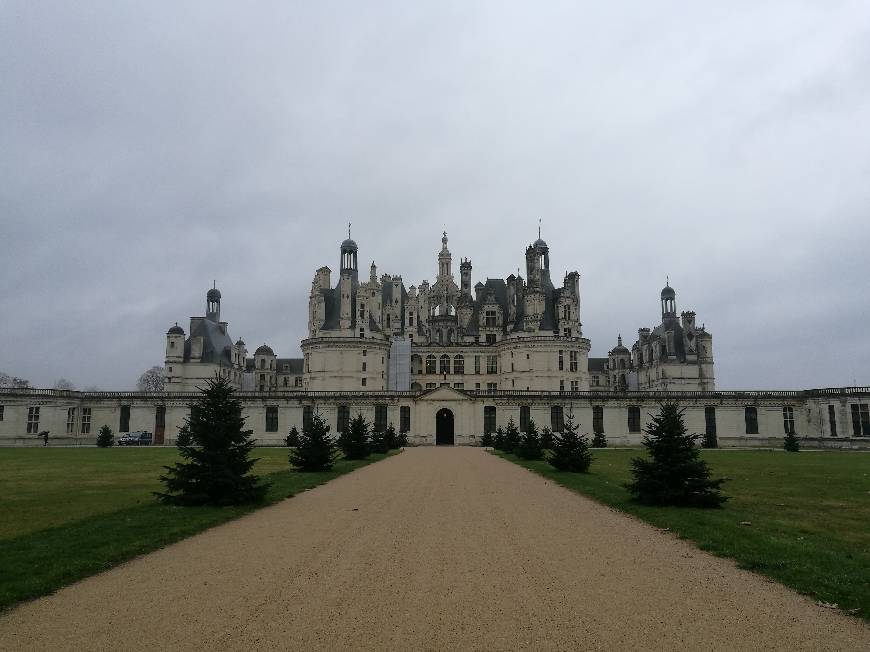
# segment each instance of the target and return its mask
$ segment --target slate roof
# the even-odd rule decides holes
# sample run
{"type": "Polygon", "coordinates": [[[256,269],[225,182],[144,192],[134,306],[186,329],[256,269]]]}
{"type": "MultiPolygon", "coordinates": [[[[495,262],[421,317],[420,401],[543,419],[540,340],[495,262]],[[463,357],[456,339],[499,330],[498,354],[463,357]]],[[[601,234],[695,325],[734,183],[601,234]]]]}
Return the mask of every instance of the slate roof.
{"type": "Polygon", "coordinates": [[[229,335],[222,330],[219,324],[208,319],[198,319],[192,325],[190,337],[185,341],[184,360],[189,362],[191,353],[191,338],[196,337],[202,337],[203,342],[201,362],[206,363],[215,363],[225,362],[232,365],[232,350],[233,344],[229,335]]]}
{"type": "Polygon", "coordinates": [[[589,372],[603,372],[605,371],[608,360],[607,358],[593,358],[589,357],[588,360],[588,368],[589,372]]]}

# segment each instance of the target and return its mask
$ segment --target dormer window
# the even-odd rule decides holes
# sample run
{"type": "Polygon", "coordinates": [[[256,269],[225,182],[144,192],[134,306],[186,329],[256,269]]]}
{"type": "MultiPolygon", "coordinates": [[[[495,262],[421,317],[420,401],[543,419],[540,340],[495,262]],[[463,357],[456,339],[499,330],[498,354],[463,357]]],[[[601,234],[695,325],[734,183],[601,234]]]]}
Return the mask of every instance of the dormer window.
{"type": "Polygon", "coordinates": [[[485,326],[489,328],[490,327],[496,327],[497,323],[496,310],[485,310],[485,326]]]}

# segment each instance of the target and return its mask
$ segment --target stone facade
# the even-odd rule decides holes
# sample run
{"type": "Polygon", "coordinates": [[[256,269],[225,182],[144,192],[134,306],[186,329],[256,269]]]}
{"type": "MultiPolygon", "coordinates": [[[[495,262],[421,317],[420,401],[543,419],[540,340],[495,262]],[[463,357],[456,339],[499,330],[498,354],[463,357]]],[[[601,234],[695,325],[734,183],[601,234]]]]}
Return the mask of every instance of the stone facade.
{"type": "MultiPolygon", "coordinates": [[[[774,392],[557,392],[515,391],[479,392],[440,387],[422,392],[257,392],[239,391],[248,425],[260,445],[281,445],[291,426],[301,430],[308,416],[319,411],[335,433],[342,421],[361,413],[372,423],[407,431],[411,445],[433,445],[441,437],[442,443],[477,444],[484,430],[506,425],[510,418],[519,426],[532,418],[539,427],[547,426],[557,431],[565,416],[572,413],[582,432],[603,431],[611,446],[639,446],[644,425],[663,399],[674,399],[685,409],[688,430],[702,434],[713,429],[721,447],[781,447],[786,430],[793,429],[804,447],[870,449],[870,387],[774,392]]],[[[198,394],[182,392],[73,392],[24,388],[0,390],[0,445],[42,445],[37,432],[50,430],[50,445],[94,445],[100,425],[107,424],[117,433],[139,430],[155,432],[155,443],[171,444],[198,394]]]]}

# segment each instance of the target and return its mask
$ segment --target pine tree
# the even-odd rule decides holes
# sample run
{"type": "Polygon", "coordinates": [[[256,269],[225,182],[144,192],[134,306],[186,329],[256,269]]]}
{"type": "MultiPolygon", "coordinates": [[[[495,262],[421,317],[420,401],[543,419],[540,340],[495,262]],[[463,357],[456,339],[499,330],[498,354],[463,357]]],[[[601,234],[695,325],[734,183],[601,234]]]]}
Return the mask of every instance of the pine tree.
{"type": "Polygon", "coordinates": [[[720,507],[727,498],[718,491],[724,479],[711,479],[709,467],[699,456],[699,451],[695,444],[700,435],[687,435],[683,417],[684,412],[674,403],[661,404],[659,415],[652,417],[652,422],[646,427],[643,445],[649,453],[650,459],[636,458],[632,460],[632,473],[634,481],[625,485],[637,501],[651,505],[671,505],[701,507],[720,507]]]}
{"type": "Polygon", "coordinates": [[[103,425],[99,431],[96,443],[98,447],[104,448],[113,446],[114,442],[113,430],[107,425],[103,425]]]}
{"type": "Polygon", "coordinates": [[[408,436],[406,431],[400,431],[396,437],[396,448],[400,448],[408,446],[408,436]]]}
{"type": "Polygon", "coordinates": [[[262,500],[267,488],[258,477],[249,473],[257,460],[249,457],[256,441],[250,438],[252,431],[244,429],[245,420],[242,414],[242,405],[228,379],[217,375],[208,381],[197,402],[190,405],[190,416],[185,420],[190,436],[178,434],[177,448],[184,461],[165,467],[167,473],[160,478],[166,488],[165,493],[155,493],[161,502],[179,505],[230,505],[262,500]]]}
{"type": "Polygon", "coordinates": [[[592,445],[593,448],[607,448],[607,441],[604,432],[595,432],[593,436],[592,445]]]}
{"type": "Polygon", "coordinates": [[[372,431],[369,440],[369,450],[373,453],[387,453],[389,449],[386,432],[380,432],[372,431]]]}
{"type": "Polygon", "coordinates": [[[495,435],[493,439],[493,446],[496,450],[503,451],[505,450],[505,437],[503,428],[499,426],[496,430],[495,435]]]}
{"type": "Polygon", "coordinates": [[[593,459],[589,447],[588,438],[584,435],[577,434],[579,425],[574,423],[573,414],[569,413],[563,424],[563,430],[561,434],[553,434],[554,440],[551,454],[548,460],[551,465],[559,471],[578,472],[587,473],[593,459]]]}
{"type": "Polygon", "coordinates": [[[792,431],[785,435],[783,446],[785,451],[790,452],[799,452],[800,448],[800,444],[798,439],[795,433],[792,431]]]}
{"type": "Polygon", "coordinates": [[[294,425],[290,430],[288,435],[285,439],[285,445],[288,447],[298,447],[300,440],[299,432],[294,425]]]}
{"type": "Polygon", "coordinates": [[[392,421],[388,426],[385,432],[385,437],[388,450],[398,449],[400,446],[399,442],[399,438],[394,427],[392,421]]]}
{"type": "Polygon", "coordinates": [[[503,451],[510,453],[515,452],[520,443],[521,435],[511,416],[504,432],[504,440],[503,451]]]}
{"type": "Polygon", "coordinates": [[[718,448],[718,441],[717,436],[715,432],[705,432],[702,440],[702,444],[703,448],[713,449],[718,448]]]}
{"type": "Polygon", "coordinates": [[[485,431],[481,438],[481,447],[493,447],[494,443],[494,438],[493,433],[489,431],[485,431]]]}
{"type": "Polygon", "coordinates": [[[520,457],[527,460],[540,460],[543,456],[543,451],[541,445],[541,439],[534,421],[530,419],[526,431],[522,434],[520,442],[516,449],[516,454],[520,457]]]}
{"type": "Polygon", "coordinates": [[[292,466],[299,471],[313,472],[330,470],[338,454],[337,446],[329,435],[330,428],[319,413],[312,414],[311,423],[307,428],[303,426],[303,431],[298,437],[297,446],[289,452],[289,460],[292,466]]]}
{"type": "Polygon", "coordinates": [[[359,460],[367,458],[370,454],[369,437],[369,424],[360,412],[351,421],[348,428],[340,437],[339,444],[346,459],[359,460]]]}
{"type": "Polygon", "coordinates": [[[545,426],[541,431],[541,449],[548,450],[552,449],[554,440],[553,438],[553,434],[550,428],[545,426]]]}

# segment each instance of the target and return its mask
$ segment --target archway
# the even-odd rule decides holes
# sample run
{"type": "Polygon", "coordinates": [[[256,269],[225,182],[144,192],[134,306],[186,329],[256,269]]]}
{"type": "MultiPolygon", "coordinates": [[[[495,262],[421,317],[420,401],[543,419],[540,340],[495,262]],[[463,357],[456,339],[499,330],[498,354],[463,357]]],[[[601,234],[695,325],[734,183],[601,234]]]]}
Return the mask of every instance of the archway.
{"type": "Polygon", "coordinates": [[[454,415],[452,411],[446,408],[442,408],[436,414],[436,445],[454,445],[454,415]]]}

